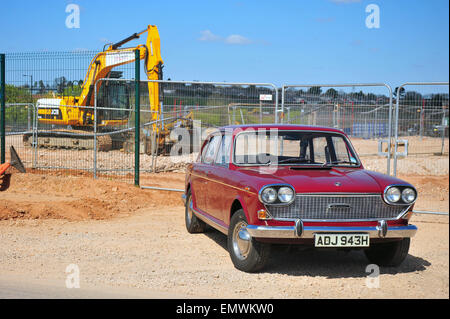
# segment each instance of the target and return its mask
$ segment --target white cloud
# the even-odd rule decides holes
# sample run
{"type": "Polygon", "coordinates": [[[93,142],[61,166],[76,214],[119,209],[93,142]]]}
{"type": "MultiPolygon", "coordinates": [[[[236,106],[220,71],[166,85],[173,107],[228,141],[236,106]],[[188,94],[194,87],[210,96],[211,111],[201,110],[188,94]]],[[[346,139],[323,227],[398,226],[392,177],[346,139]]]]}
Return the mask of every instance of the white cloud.
{"type": "Polygon", "coordinates": [[[201,35],[198,39],[199,41],[206,42],[222,42],[226,44],[235,45],[243,45],[253,43],[251,40],[243,36],[238,34],[234,34],[224,37],[217,35],[213,33],[209,30],[203,30],[205,31],[201,31],[201,35]]]}
{"type": "Polygon", "coordinates": [[[240,45],[247,44],[251,43],[251,40],[243,36],[239,35],[230,35],[225,39],[225,43],[230,44],[236,44],[240,45]]]}
{"type": "Polygon", "coordinates": [[[218,41],[222,39],[221,37],[214,34],[209,30],[203,30],[205,31],[201,31],[201,36],[199,39],[199,41],[211,42],[218,41]]]}

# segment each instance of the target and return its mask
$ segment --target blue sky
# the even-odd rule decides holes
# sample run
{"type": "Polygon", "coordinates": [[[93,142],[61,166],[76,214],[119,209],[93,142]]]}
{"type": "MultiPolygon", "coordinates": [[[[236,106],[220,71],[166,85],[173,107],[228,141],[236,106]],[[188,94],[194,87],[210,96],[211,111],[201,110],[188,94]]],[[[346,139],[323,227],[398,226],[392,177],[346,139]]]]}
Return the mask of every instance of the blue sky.
{"type": "Polygon", "coordinates": [[[47,0],[31,1],[3,1],[0,16],[0,52],[45,51],[68,51],[84,49],[101,50],[105,42],[115,42],[144,29],[149,24],[157,25],[161,36],[162,56],[165,63],[165,78],[169,77],[173,80],[222,81],[235,82],[271,82],[277,85],[303,83],[387,82],[394,87],[406,81],[449,81],[449,2],[445,0],[389,0],[383,1],[363,0],[231,1],[191,1],[81,0],[63,1],[47,0]],[[80,29],[68,29],[65,25],[67,14],[65,10],[69,3],[80,5],[80,29]],[[366,6],[374,3],[380,7],[380,28],[366,28],[366,6]]]}

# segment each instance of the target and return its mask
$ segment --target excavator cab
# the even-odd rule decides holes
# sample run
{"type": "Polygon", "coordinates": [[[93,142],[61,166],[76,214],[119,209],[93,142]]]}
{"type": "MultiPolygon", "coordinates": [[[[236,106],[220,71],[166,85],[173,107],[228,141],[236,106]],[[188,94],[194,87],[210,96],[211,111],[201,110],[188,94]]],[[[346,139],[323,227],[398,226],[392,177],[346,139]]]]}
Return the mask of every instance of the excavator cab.
{"type": "MultiPolygon", "coordinates": [[[[131,89],[130,84],[124,81],[103,81],[100,87],[97,99],[97,107],[100,107],[97,111],[97,123],[100,127],[102,126],[127,124],[127,121],[130,115],[130,97],[131,89]]],[[[108,74],[108,78],[113,79],[118,79],[122,77],[122,71],[112,71],[108,74]]]]}

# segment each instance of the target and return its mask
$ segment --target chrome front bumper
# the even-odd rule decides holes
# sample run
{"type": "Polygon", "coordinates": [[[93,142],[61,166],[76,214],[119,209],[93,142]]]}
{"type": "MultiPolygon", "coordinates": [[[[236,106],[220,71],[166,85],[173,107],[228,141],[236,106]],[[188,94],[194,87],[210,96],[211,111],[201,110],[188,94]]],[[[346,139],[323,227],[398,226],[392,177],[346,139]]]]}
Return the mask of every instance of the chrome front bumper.
{"type": "Polygon", "coordinates": [[[318,226],[303,226],[303,224],[300,220],[296,220],[295,226],[266,226],[248,225],[246,229],[250,236],[257,238],[286,238],[290,239],[301,238],[312,239],[316,233],[337,233],[341,234],[350,233],[362,233],[369,234],[369,238],[400,238],[413,237],[417,231],[417,227],[413,225],[401,226],[388,226],[385,221],[380,221],[377,226],[365,227],[340,227],[318,226]]]}

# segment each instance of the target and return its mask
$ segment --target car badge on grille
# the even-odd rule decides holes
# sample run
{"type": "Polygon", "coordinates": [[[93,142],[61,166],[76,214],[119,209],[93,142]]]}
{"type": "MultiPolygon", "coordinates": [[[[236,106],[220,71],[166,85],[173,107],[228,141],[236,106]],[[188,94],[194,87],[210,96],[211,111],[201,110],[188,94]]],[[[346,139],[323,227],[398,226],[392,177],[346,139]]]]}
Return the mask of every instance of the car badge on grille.
{"type": "Polygon", "coordinates": [[[326,212],[328,213],[330,210],[335,209],[351,209],[351,206],[347,204],[341,203],[332,203],[327,206],[326,212]]]}
{"type": "Polygon", "coordinates": [[[339,187],[340,185],[341,187],[341,183],[339,182],[335,182],[335,186],[339,187]]]}

